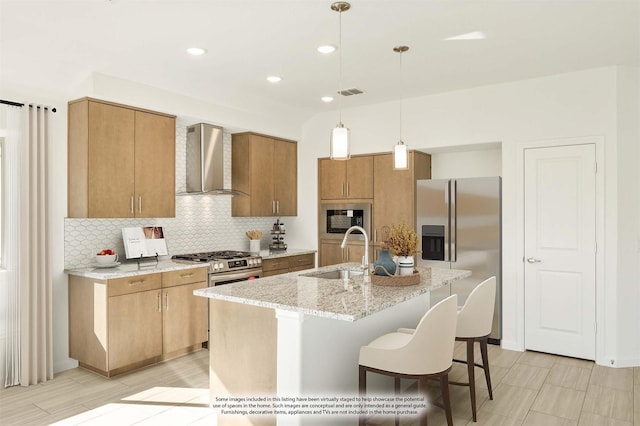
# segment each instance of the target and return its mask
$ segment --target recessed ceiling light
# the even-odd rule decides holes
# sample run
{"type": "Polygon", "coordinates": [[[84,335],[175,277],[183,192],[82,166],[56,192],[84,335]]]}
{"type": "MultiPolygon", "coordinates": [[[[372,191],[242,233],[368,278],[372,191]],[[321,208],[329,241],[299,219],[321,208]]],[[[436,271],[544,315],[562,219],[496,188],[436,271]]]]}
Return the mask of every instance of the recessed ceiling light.
{"type": "Polygon", "coordinates": [[[336,47],[332,45],[322,45],[317,48],[317,51],[321,53],[326,54],[334,52],[336,49],[336,47]]]}
{"type": "Polygon", "coordinates": [[[466,33],[458,35],[443,39],[445,40],[478,40],[485,39],[486,37],[484,33],[479,31],[476,31],[472,32],[466,33]]]}
{"type": "Polygon", "coordinates": [[[323,102],[328,103],[333,101],[334,100],[333,97],[329,96],[323,96],[321,99],[323,102]]]}
{"type": "Polygon", "coordinates": [[[208,52],[205,49],[197,47],[192,47],[185,50],[190,54],[194,56],[199,56],[203,55],[208,52]]]}
{"type": "Polygon", "coordinates": [[[268,76],[266,80],[272,83],[277,83],[281,81],[282,79],[281,77],[277,76],[268,76]]]}

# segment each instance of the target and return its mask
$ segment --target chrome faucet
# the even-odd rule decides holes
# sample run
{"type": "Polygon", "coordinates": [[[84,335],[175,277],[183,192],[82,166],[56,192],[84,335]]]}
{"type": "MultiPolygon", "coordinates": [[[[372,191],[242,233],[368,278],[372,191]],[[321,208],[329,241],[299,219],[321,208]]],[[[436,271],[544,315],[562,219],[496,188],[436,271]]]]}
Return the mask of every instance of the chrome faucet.
{"type": "Polygon", "coordinates": [[[361,232],[364,236],[365,251],[362,262],[361,266],[363,270],[365,270],[368,274],[369,266],[369,255],[368,253],[369,239],[366,232],[362,227],[358,226],[351,226],[346,232],[343,240],[341,244],[341,248],[344,249],[349,235],[352,231],[357,230],[361,232]]]}

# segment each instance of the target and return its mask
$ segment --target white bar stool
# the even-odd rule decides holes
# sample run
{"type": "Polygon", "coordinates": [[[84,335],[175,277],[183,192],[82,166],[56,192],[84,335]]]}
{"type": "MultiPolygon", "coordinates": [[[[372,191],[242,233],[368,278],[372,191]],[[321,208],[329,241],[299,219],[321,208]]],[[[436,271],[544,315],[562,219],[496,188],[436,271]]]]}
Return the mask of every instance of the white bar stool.
{"type": "MultiPolygon", "coordinates": [[[[418,325],[412,332],[394,332],[379,337],[360,349],[359,360],[359,389],[361,397],[366,395],[367,372],[371,372],[394,377],[396,394],[399,390],[401,378],[418,380],[418,388],[420,393],[426,393],[426,383],[429,378],[439,378],[448,426],[453,424],[448,384],[448,374],[451,370],[456,329],[457,317],[457,295],[453,295],[435,305],[423,316],[418,325]]],[[[426,411],[420,415],[420,426],[426,426],[426,411]]],[[[359,421],[360,426],[366,425],[366,416],[360,416],[359,421]]],[[[397,416],[395,422],[397,426],[399,421],[397,416]]]]}
{"type": "Polygon", "coordinates": [[[496,285],[496,276],[487,279],[474,288],[463,307],[458,312],[456,336],[455,341],[465,341],[467,350],[466,361],[454,359],[453,361],[467,364],[468,382],[449,382],[453,385],[469,386],[473,421],[477,421],[475,378],[475,367],[483,368],[490,400],[493,400],[492,388],[491,384],[487,348],[488,338],[492,328],[495,301],[496,285]],[[475,363],[474,356],[474,342],[479,342],[482,359],[482,364],[475,363]]]}

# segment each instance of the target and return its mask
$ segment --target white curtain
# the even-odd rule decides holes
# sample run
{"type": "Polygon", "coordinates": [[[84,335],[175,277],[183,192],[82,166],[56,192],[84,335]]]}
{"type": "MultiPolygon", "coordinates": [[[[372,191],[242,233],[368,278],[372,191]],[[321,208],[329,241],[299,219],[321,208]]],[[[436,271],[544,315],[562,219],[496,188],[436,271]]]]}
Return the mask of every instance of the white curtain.
{"type": "Polygon", "coordinates": [[[52,288],[50,247],[49,206],[47,183],[49,136],[49,111],[43,107],[25,107],[19,108],[9,108],[7,116],[7,131],[6,146],[8,179],[7,184],[7,242],[12,245],[6,249],[9,274],[8,293],[6,367],[5,386],[38,384],[53,378],[52,329],[52,288]]]}

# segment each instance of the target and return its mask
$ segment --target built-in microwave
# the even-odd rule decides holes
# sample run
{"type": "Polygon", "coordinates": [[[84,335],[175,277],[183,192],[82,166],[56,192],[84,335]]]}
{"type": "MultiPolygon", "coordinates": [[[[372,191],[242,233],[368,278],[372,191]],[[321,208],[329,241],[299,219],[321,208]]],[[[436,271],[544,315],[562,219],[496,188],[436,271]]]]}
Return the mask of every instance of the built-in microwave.
{"type": "MultiPolygon", "coordinates": [[[[320,239],[342,239],[347,230],[352,226],[359,226],[363,228],[369,237],[371,237],[371,212],[372,208],[371,204],[321,204],[320,221],[320,239]]],[[[356,230],[351,233],[349,237],[355,239],[365,239],[361,232],[356,230]]]]}

